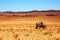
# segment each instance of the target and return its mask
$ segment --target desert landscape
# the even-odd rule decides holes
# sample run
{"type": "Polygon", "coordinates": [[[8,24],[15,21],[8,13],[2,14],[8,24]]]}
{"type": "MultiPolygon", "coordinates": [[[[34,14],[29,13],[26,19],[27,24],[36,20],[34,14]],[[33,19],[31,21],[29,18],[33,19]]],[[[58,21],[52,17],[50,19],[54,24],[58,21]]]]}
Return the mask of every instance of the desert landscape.
{"type": "Polygon", "coordinates": [[[0,40],[60,40],[60,10],[55,10],[45,11],[41,11],[33,10],[35,11],[21,12],[0,12],[0,40]],[[46,26],[46,28],[45,29],[41,28],[35,29],[36,25],[36,23],[41,22],[42,21],[46,26]]]}

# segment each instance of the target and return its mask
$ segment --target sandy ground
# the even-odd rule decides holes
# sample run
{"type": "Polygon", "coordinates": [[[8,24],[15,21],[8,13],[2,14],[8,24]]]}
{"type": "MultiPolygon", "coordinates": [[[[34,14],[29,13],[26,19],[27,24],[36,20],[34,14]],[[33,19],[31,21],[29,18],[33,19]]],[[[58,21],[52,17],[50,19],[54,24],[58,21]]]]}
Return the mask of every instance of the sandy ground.
{"type": "Polygon", "coordinates": [[[51,17],[43,16],[45,17],[41,16],[39,17],[27,17],[19,18],[11,17],[13,18],[9,17],[11,18],[5,17],[0,17],[0,40],[60,40],[60,17],[59,16],[51,17]],[[45,22],[43,23],[48,27],[44,29],[41,28],[39,29],[40,28],[36,29],[35,30],[35,25],[38,21],[39,23],[41,21],[45,22]]]}

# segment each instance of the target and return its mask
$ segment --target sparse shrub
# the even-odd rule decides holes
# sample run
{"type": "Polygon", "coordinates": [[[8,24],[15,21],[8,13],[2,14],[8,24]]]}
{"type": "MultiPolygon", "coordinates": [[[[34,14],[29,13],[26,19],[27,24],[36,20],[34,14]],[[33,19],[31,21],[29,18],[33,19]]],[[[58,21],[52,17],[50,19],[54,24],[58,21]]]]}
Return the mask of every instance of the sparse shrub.
{"type": "Polygon", "coordinates": [[[22,16],[20,17],[24,17],[26,16],[22,16]]]}
{"type": "Polygon", "coordinates": [[[59,40],[59,38],[55,39],[58,40],[59,40]]]}
{"type": "Polygon", "coordinates": [[[26,36],[29,36],[27,33],[26,36]]]}
{"type": "Polygon", "coordinates": [[[44,33],[44,35],[48,35],[49,34],[49,30],[48,32],[44,33]]]}
{"type": "Polygon", "coordinates": [[[58,28],[57,33],[60,33],[60,28],[58,28]]]}
{"type": "Polygon", "coordinates": [[[15,36],[14,34],[15,39],[17,39],[18,35],[17,33],[15,36]]]}
{"type": "Polygon", "coordinates": [[[19,15],[13,15],[11,16],[18,17],[19,17],[19,15]]]}
{"type": "Polygon", "coordinates": [[[20,38],[17,39],[20,40],[20,38]]]}
{"type": "Polygon", "coordinates": [[[57,16],[54,14],[46,14],[46,16],[57,16]]]}

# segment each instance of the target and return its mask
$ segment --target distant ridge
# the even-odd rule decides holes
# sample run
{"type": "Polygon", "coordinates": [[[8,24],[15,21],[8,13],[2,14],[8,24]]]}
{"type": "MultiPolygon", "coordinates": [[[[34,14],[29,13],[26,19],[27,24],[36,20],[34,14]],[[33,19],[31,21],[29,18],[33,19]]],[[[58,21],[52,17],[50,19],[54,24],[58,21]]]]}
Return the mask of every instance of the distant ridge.
{"type": "Polygon", "coordinates": [[[25,11],[21,12],[22,11],[18,12],[14,12],[10,11],[0,12],[0,16],[11,17],[30,17],[43,16],[60,16],[60,10],[43,10],[41,11],[37,10],[32,10],[34,11],[29,11],[23,12],[25,11]]]}

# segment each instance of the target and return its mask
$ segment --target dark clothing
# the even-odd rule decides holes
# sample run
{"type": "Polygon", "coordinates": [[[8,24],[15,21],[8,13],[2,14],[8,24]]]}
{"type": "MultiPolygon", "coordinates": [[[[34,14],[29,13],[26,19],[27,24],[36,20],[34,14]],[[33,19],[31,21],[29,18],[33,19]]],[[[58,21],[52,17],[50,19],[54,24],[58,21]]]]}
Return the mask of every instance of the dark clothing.
{"type": "Polygon", "coordinates": [[[39,23],[36,23],[36,30],[39,26],[39,28],[45,28],[47,26],[43,24],[43,22],[39,23]]]}

